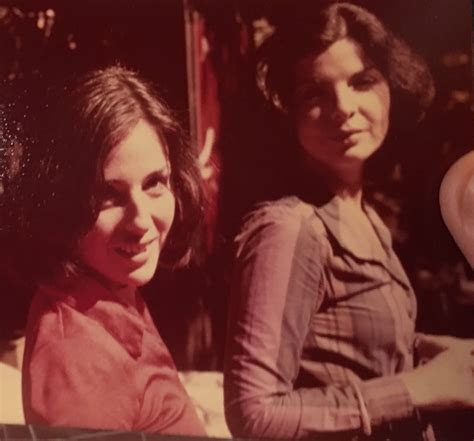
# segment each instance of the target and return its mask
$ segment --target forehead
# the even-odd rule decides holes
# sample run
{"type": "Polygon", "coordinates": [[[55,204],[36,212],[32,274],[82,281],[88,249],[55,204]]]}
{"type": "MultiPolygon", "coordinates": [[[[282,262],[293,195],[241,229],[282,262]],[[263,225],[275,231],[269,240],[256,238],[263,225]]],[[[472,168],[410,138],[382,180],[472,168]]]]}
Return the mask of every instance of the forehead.
{"type": "Polygon", "coordinates": [[[104,179],[117,179],[121,177],[136,176],[158,170],[166,169],[169,165],[166,150],[156,131],[151,125],[141,119],[128,133],[126,137],[117,145],[111,149],[104,162],[104,179]]]}
{"type": "Polygon", "coordinates": [[[305,82],[309,80],[322,82],[341,79],[355,74],[362,71],[371,65],[362,48],[358,43],[351,39],[347,38],[343,38],[333,43],[326,49],[322,52],[308,54],[302,58],[296,63],[294,73],[294,79],[296,83],[305,82]]]}

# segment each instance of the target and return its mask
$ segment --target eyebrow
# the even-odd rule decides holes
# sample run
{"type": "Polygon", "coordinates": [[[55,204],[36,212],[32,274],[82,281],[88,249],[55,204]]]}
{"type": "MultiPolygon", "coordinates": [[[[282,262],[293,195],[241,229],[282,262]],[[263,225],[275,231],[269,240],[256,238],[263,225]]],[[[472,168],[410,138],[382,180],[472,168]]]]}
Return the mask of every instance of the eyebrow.
{"type": "MultiPolygon", "coordinates": [[[[376,64],[370,61],[364,61],[364,64],[362,68],[358,71],[353,73],[352,75],[355,75],[375,70],[380,71],[376,64]]],[[[321,83],[325,81],[318,75],[313,72],[309,72],[308,75],[305,75],[300,78],[302,82],[311,81],[321,83]]]]}
{"type": "MultiPolygon", "coordinates": [[[[324,86],[327,81],[319,76],[315,75],[309,75],[303,77],[298,81],[294,87],[295,92],[303,91],[307,88],[319,88],[324,86]]],[[[351,78],[367,74],[378,73],[376,74],[382,75],[379,69],[375,65],[371,64],[365,66],[359,71],[353,73],[350,78],[351,78]]]]}
{"type": "Polygon", "coordinates": [[[316,78],[310,78],[308,77],[299,82],[294,86],[294,90],[297,91],[305,90],[307,88],[318,88],[323,86],[325,82],[321,80],[316,78]]]}
{"type": "Polygon", "coordinates": [[[381,72],[378,67],[373,64],[367,64],[363,69],[358,72],[354,73],[353,76],[362,74],[375,72],[380,73],[382,73],[381,72]]]}
{"type": "MultiPolygon", "coordinates": [[[[143,180],[143,182],[144,182],[153,177],[159,177],[164,179],[168,179],[171,175],[171,171],[169,165],[166,165],[160,169],[151,171],[151,172],[147,174],[143,180]]],[[[123,181],[119,179],[104,179],[104,184],[109,185],[121,184],[123,181]]]]}

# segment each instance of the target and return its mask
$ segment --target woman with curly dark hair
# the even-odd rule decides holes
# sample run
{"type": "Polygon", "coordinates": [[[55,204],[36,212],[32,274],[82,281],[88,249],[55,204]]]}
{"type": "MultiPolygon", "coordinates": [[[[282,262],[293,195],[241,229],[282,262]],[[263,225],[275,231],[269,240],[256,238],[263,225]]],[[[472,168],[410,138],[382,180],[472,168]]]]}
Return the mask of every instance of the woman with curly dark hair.
{"type": "Polygon", "coordinates": [[[390,233],[366,197],[365,184],[377,177],[400,147],[400,139],[391,139],[394,126],[399,132],[420,119],[434,96],[433,81],[423,61],[366,9],[347,3],[335,3],[282,25],[259,49],[257,79],[263,94],[288,125],[298,147],[293,149],[294,162],[285,162],[284,167],[291,168],[292,195],[263,203],[248,215],[236,240],[236,257],[233,280],[225,371],[225,396],[226,416],[231,432],[237,436],[298,438],[312,436],[318,439],[414,439],[434,436],[424,419],[424,411],[474,407],[473,342],[415,333],[416,300],[410,283],[392,247],[390,233]],[[416,348],[426,363],[416,367],[414,352],[416,348]]]}
{"type": "Polygon", "coordinates": [[[118,65],[91,72],[49,94],[44,113],[38,120],[38,129],[23,157],[22,166],[6,192],[7,224],[25,263],[30,261],[28,274],[37,284],[28,319],[23,374],[23,399],[26,422],[34,424],[196,435],[206,435],[189,397],[180,382],[174,363],[152,320],[138,289],[153,277],[158,264],[179,265],[189,259],[202,209],[199,176],[194,155],[173,115],[153,87],[136,73],[118,65]]]}

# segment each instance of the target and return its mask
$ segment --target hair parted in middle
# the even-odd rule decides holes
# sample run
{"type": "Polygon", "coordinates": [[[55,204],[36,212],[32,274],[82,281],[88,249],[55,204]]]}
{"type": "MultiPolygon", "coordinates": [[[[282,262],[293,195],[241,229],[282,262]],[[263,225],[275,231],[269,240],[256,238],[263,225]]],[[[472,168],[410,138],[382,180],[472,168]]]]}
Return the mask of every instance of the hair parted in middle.
{"type": "Polygon", "coordinates": [[[331,2],[325,8],[313,1],[310,6],[304,3],[307,7],[300,7],[299,12],[277,26],[275,32],[262,44],[257,53],[257,85],[275,109],[291,114],[291,95],[294,69],[297,61],[309,54],[318,55],[338,40],[348,38],[359,44],[368,58],[382,74],[388,82],[393,100],[392,118],[397,124],[400,117],[404,120],[419,120],[431,103],[434,96],[434,89],[432,77],[424,61],[418,56],[399,38],[394,35],[374,14],[359,6],[346,2],[331,2]]]}
{"type": "Polygon", "coordinates": [[[133,71],[120,65],[114,65],[91,71],[49,92],[44,112],[40,117],[36,126],[34,139],[25,155],[22,168],[11,190],[10,201],[13,209],[9,212],[17,217],[15,230],[17,239],[28,248],[40,252],[43,257],[34,272],[39,280],[60,269],[70,272],[78,269],[75,254],[79,240],[90,230],[98,216],[97,190],[103,181],[104,162],[109,152],[122,141],[141,119],[155,130],[162,144],[171,168],[170,183],[176,202],[175,220],[159,261],[169,265],[179,265],[188,261],[197,242],[203,207],[202,200],[201,180],[196,158],[196,153],[189,144],[183,130],[173,114],[152,84],[133,71]]]}

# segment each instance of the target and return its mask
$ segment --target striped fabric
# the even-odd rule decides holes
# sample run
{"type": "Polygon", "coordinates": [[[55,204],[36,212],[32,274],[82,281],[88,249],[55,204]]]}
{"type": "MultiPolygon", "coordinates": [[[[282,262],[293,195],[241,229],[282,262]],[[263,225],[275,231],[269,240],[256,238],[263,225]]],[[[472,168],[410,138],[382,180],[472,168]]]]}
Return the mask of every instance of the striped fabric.
{"type": "Polygon", "coordinates": [[[408,392],[395,374],[413,368],[413,347],[416,300],[408,279],[393,249],[390,234],[374,210],[366,206],[365,211],[385,251],[385,258],[375,257],[370,241],[364,238],[342,208],[341,199],[334,197],[321,206],[306,203],[295,197],[287,197],[278,201],[262,204],[246,218],[242,231],[236,238],[236,261],[232,286],[225,371],[225,401],[227,422],[233,435],[259,437],[302,437],[318,434],[324,439],[340,439],[344,432],[349,440],[362,433],[360,404],[353,383],[361,392],[374,430],[390,423],[412,418],[414,411],[408,392]]]}

